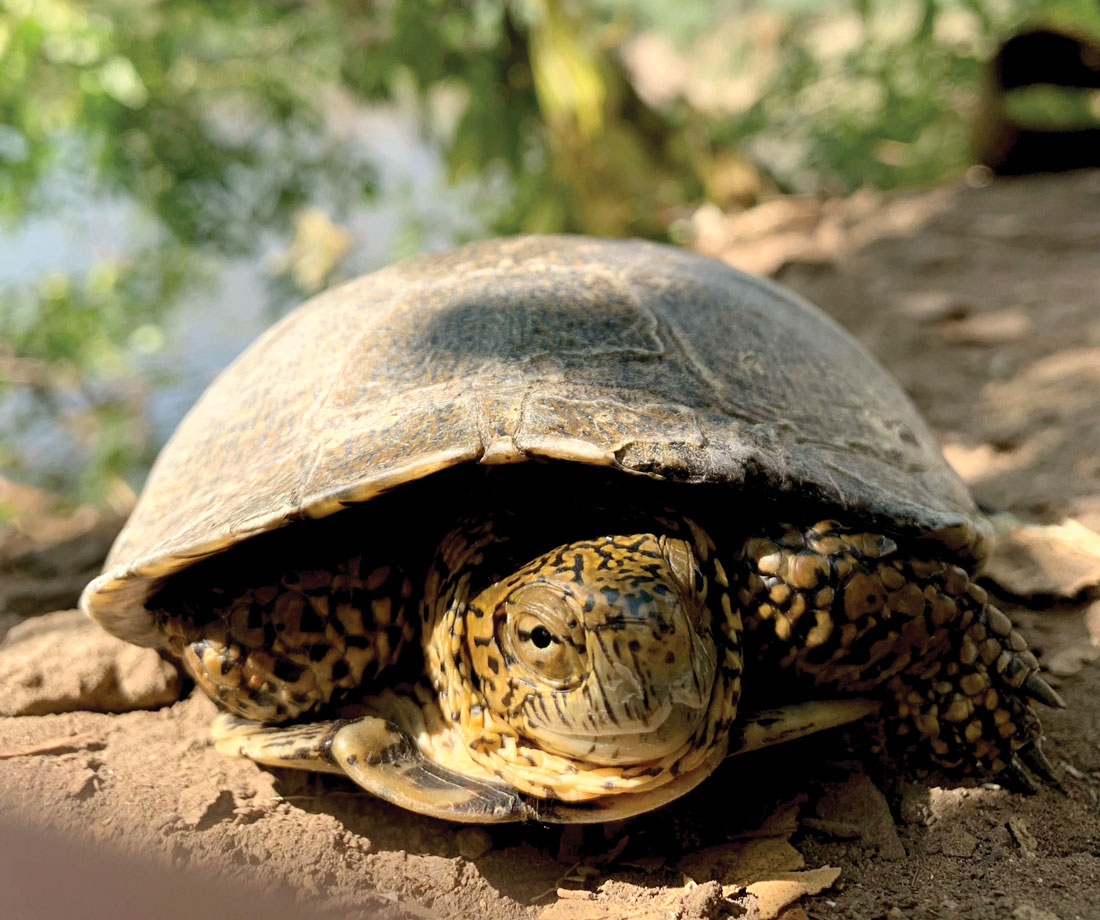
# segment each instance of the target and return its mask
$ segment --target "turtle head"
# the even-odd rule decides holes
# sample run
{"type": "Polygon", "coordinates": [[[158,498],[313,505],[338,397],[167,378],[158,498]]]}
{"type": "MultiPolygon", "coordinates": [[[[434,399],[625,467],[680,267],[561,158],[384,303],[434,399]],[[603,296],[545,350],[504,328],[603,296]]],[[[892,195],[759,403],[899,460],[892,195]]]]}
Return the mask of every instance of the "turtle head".
{"type": "Polygon", "coordinates": [[[708,774],[724,755],[740,689],[740,618],[731,612],[725,576],[708,535],[685,518],[622,526],[619,534],[572,541],[516,562],[515,528],[495,532],[491,526],[454,532],[443,544],[426,583],[424,614],[426,664],[441,716],[431,744],[437,759],[468,758],[463,770],[500,781],[533,800],[539,817],[552,820],[606,820],[648,810],[687,791],[708,774]]]}
{"type": "Polygon", "coordinates": [[[677,537],[634,534],[569,543],[541,556],[480,593],[469,605],[467,641],[474,672],[488,706],[522,737],[544,750],[595,765],[639,764],[667,756],[682,748],[701,726],[709,706],[718,662],[704,580],[689,543],[677,537]]]}

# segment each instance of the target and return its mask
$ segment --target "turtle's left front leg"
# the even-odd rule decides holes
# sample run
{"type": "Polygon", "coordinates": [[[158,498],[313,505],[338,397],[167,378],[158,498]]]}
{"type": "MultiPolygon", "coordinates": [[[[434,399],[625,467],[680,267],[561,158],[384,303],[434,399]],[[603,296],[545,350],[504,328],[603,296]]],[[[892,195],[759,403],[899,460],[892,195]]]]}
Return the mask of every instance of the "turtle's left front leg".
{"type": "Polygon", "coordinates": [[[1038,675],[1038,663],[1008,619],[961,567],[901,547],[882,534],[851,532],[833,522],[822,522],[804,531],[791,527],[779,528],[775,536],[746,540],[738,567],[742,581],[738,593],[747,639],[765,665],[789,668],[811,680],[823,692],[873,695],[885,700],[883,712],[902,751],[924,752],[942,766],[993,775],[1005,772],[1020,785],[1029,785],[1020,762],[1049,779],[1053,774],[1039,747],[1040,727],[1033,701],[1061,707],[1061,699],[1038,675]]]}

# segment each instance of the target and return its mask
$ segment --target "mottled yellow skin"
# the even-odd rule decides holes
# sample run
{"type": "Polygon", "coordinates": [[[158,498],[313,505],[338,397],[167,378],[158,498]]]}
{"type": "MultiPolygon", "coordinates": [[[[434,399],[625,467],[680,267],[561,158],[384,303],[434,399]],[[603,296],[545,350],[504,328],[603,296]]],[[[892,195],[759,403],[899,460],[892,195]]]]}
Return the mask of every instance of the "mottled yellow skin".
{"type": "MultiPolygon", "coordinates": [[[[723,614],[730,601],[715,572],[714,546],[704,532],[690,521],[668,523],[662,533],[634,533],[568,543],[543,554],[462,604],[459,600],[465,587],[462,576],[429,583],[426,593],[425,639],[428,672],[443,711],[475,761],[514,787],[537,797],[574,801],[657,788],[725,750],[729,726],[735,716],[742,664],[738,624],[723,614]]],[[[440,552],[449,571],[462,572],[467,558],[494,536],[490,525],[471,534],[459,529],[444,542],[440,552]]]]}
{"type": "MultiPolygon", "coordinates": [[[[396,564],[369,569],[357,555],[325,572],[286,572],[274,588],[251,588],[204,616],[186,604],[161,613],[172,645],[201,686],[244,721],[219,721],[219,748],[267,763],[344,772],[373,792],[412,809],[457,820],[602,820],[634,814],[682,794],[707,776],[730,750],[746,745],[745,716],[738,722],[743,670],[766,707],[770,694],[879,699],[896,748],[948,766],[1026,781],[1021,761],[1041,773],[1050,772],[1037,744],[1040,731],[1032,699],[1058,704],[1022,639],[961,568],[915,555],[884,535],[849,531],[831,520],[745,540],[725,559],[704,530],[687,517],[629,513],[622,532],[568,541],[518,563],[513,546],[525,524],[510,517],[460,525],[443,538],[418,590],[396,564]]],[[[761,723],[767,744],[790,736],[781,711],[761,723]]],[[[796,735],[835,722],[824,709],[799,725],[796,735]]]]}
{"type": "Polygon", "coordinates": [[[724,757],[739,695],[742,662],[739,619],[732,615],[727,580],[711,539],[694,522],[673,516],[644,516],[653,530],[562,543],[476,591],[471,584],[486,581],[484,554],[514,538],[515,524],[496,528],[493,521],[460,526],[444,538],[427,573],[419,603],[424,679],[414,686],[400,684],[418,676],[396,667],[410,627],[409,582],[394,565],[368,571],[357,557],[334,567],[328,594],[316,589],[312,573],[288,572],[274,588],[251,588],[207,615],[169,593],[157,599],[174,607],[161,613],[173,647],[201,686],[230,711],[254,722],[281,723],[345,703],[342,714],[367,718],[353,740],[343,725],[328,733],[297,724],[258,735],[252,727],[223,722],[221,746],[228,751],[283,765],[314,766],[342,755],[340,766],[373,791],[418,810],[455,816],[471,802],[455,800],[455,789],[497,784],[536,802],[540,817],[552,820],[555,803],[582,803],[594,817],[571,811],[568,821],[624,816],[681,794],[702,779],[724,757]],[[387,782],[361,773],[368,762],[386,764],[387,782]],[[383,656],[378,636],[394,629],[402,642],[385,641],[393,654],[383,656]],[[362,680],[358,698],[346,692],[353,679],[362,680]],[[356,747],[383,744],[390,754],[356,747]]]}
{"type": "Polygon", "coordinates": [[[534,236],[485,241],[403,262],[323,293],[273,326],[218,377],[165,446],[101,573],[82,593],[81,608],[106,629],[128,641],[173,652],[230,714],[218,721],[218,747],[268,763],[338,771],[403,807],[458,820],[598,820],[638,813],[684,793],[709,773],[728,750],[837,722],[812,708],[791,719],[787,702],[843,695],[846,718],[867,710],[851,694],[876,699],[903,748],[976,772],[1023,777],[1023,765],[1044,773],[1031,699],[1057,704],[1018,637],[970,581],[988,552],[991,530],[906,394],[860,345],[829,318],[788,291],[696,253],[639,241],[534,236]],[[315,552],[313,537],[343,520],[359,530],[315,552]],[[742,665],[747,701],[786,712],[758,719],[741,704],[742,665]],[[832,514],[844,526],[818,527],[813,521],[832,514]]]}

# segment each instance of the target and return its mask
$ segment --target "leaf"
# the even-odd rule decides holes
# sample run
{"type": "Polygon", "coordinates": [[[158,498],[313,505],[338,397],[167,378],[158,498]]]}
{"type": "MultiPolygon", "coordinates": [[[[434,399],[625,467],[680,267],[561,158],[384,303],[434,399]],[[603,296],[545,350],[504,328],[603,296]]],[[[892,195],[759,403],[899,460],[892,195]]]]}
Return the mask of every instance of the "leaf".
{"type": "Polygon", "coordinates": [[[802,896],[816,894],[833,885],[841,874],[841,868],[823,867],[821,868],[783,874],[767,881],[758,882],[748,886],[746,890],[753,900],[747,905],[748,911],[747,920],[771,920],[777,916],[782,909],[802,896]]]}

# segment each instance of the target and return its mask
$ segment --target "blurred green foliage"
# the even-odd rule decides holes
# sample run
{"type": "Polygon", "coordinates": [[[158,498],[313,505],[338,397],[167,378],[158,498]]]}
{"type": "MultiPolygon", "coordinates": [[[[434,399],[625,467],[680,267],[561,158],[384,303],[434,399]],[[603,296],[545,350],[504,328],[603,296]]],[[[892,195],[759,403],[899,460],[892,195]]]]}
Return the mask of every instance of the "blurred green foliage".
{"type": "MultiPolygon", "coordinates": [[[[738,208],[776,190],[845,191],[864,185],[886,188],[928,183],[958,174],[968,164],[967,125],[982,91],[983,67],[999,39],[1030,21],[1100,35],[1100,6],[1093,0],[741,0],[633,0],[269,0],[254,4],[215,0],[0,0],[0,214],[16,234],[33,215],[63,215],[73,188],[134,203],[150,224],[143,240],[80,276],[54,271],[30,283],[0,287],[0,402],[15,388],[30,388],[47,412],[55,411],[59,390],[80,389],[84,408],[62,419],[88,448],[86,471],[76,482],[46,483],[80,498],[98,499],[120,478],[136,482],[149,459],[135,361],[157,347],[165,318],[182,292],[207,275],[213,256],[258,256],[257,242],[265,232],[291,236],[303,207],[320,206],[335,222],[368,205],[377,187],[373,163],[328,123],[333,100],[416,108],[426,143],[441,149],[453,182],[501,177],[508,191],[485,231],[571,231],[669,238],[702,202],[738,208]],[[642,55],[639,36],[655,38],[664,56],[642,55]]],[[[307,276],[322,284],[346,248],[339,240],[307,276]]],[[[19,453],[0,443],[0,462],[19,453]]]]}

